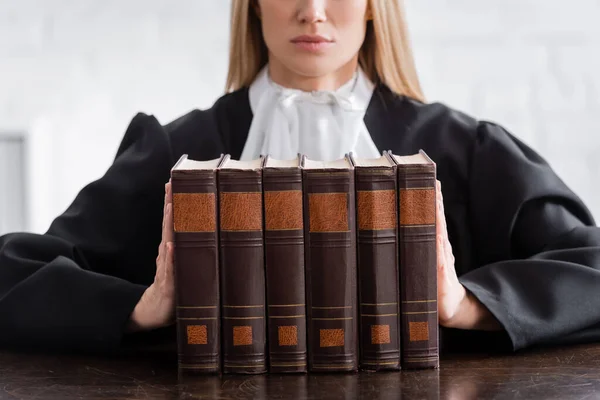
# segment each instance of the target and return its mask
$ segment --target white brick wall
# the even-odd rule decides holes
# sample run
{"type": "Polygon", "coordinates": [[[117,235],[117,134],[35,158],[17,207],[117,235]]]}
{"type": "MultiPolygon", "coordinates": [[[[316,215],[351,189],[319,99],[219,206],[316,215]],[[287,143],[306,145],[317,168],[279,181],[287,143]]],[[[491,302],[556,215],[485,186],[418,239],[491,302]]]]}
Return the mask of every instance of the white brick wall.
{"type": "MultiPolygon", "coordinates": [[[[138,111],[155,114],[161,122],[166,122],[194,107],[208,107],[222,93],[226,73],[229,12],[229,2],[221,0],[103,0],[0,0],[0,131],[28,131],[29,174],[28,230],[43,232],[54,216],[63,211],[83,185],[101,175],[110,163],[129,120],[138,111]]],[[[429,100],[439,100],[476,116],[501,123],[547,158],[561,176],[589,205],[596,217],[600,220],[600,188],[593,184],[600,171],[600,42],[600,3],[596,0],[574,0],[568,3],[558,0],[406,0],[410,27],[423,86],[429,100]]]]}
{"type": "Polygon", "coordinates": [[[425,0],[406,0],[408,15],[418,67],[428,100],[440,100],[480,118],[499,122],[540,153],[576,193],[580,195],[592,211],[596,219],[600,219],[600,189],[595,183],[600,172],[600,56],[600,3],[596,0],[575,0],[568,3],[558,0],[425,0]]]}

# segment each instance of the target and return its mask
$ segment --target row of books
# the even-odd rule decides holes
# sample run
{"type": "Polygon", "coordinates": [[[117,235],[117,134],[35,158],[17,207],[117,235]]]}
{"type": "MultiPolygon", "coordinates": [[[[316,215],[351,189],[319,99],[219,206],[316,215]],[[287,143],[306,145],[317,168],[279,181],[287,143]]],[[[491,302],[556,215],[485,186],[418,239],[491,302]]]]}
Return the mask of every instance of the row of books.
{"type": "Polygon", "coordinates": [[[390,370],[439,367],[438,334],[436,230],[436,165],[422,149],[416,154],[401,157],[385,150],[380,158],[361,159],[349,154],[342,159],[326,162],[312,160],[300,154],[293,160],[277,160],[267,156],[249,161],[236,161],[226,154],[215,160],[197,161],[183,155],[171,170],[172,197],[174,217],[176,312],[179,373],[298,373],[324,371],[390,370]]]}

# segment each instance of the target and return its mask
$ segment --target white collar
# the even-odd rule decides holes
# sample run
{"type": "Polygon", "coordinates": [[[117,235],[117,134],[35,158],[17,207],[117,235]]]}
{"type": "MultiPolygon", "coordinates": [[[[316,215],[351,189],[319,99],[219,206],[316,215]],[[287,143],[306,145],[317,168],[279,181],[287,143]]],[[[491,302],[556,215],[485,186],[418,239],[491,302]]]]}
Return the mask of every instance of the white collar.
{"type": "Polygon", "coordinates": [[[318,91],[308,92],[296,89],[285,88],[276,84],[269,78],[267,65],[259,73],[249,89],[249,100],[253,115],[251,127],[241,158],[244,161],[268,154],[275,159],[290,159],[301,153],[312,159],[319,160],[331,160],[340,158],[351,151],[361,158],[379,157],[380,153],[373,142],[364,123],[364,116],[372,97],[375,86],[359,67],[352,78],[335,91],[318,91]]]}
{"type": "MultiPolygon", "coordinates": [[[[375,86],[368,78],[362,69],[358,67],[353,77],[334,92],[335,94],[349,99],[356,108],[366,110],[370,102],[375,86]]],[[[311,92],[303,91],[298,89],[286,88],[276,83],[270,79],[267,65],[261,69],[261,70],[249,88],[249,98],[252,111],[255,115],[259,100],[266,92],[271,91],[287,93],[297,93],[307,95],[311,94],[316,98],[323,93],[332,93],[329,91],[315,91],[311,92]]]]}

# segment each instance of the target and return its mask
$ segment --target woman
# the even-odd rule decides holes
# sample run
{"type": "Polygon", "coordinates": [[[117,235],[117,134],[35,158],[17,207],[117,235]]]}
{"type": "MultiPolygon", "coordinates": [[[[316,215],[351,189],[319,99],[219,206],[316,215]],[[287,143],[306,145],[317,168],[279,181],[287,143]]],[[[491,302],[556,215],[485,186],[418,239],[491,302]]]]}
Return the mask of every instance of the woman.
{"type": "Polygon", "coordinates": [[[83,188],[70,207],[53,221],[46,235],[15,233],[0,237],[0,343],[5,345],[93,351],[115,349],[127,334],[174,325],[172,214],[169,180],[170,169],[183,152],[198,160],[213,159],[224,153],[247,160],[269,152],[274,158],[287,158],[301,152],[315,159],[333,159],[351,151],[362,157],[374,157],[388,149],[397,154],[411,154],[422,148],[436,161],[444,199],[438,205],[439,323],[459,341],[502,339],[514,350],[538,344],[575,342],[600,339],[600,298],[593,295],[600,286],[600,233],[585,205],[558,177],[541,157],[497,124],[479,121],[440,104],[426,104],[419,86],[400,5],[390,0],[233,0],[230,62],[227,86],[229,92],[207,110],[195,110],[163,127],[151,116],[138,114],[129,125],[112,166],[103,177],[83,188]]]}

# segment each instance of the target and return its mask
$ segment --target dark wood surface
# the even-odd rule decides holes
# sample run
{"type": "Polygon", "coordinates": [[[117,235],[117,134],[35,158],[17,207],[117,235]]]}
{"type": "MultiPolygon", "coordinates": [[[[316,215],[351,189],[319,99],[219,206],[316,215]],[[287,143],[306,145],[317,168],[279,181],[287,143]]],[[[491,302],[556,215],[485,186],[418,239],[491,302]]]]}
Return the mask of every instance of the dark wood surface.
{"type": "Polygon", "coordinates": [[[481,399],[587,399],[600,398],[600,344],[571,346],[560,348],[531,350],[508,355],[458,354],[443,356],[439,370],[380,373],[336,374],[234,376],[187,378],[178,378],[176,370],[176,356],[173,348],[165,347],[144,350],[126,351],[118,355],[95,356],[46,354],[0,350],[0,399],[109,399],[116,398],[139,399],[146,398],[169,399],[181,398],[188,399],[356,399],[454,399],[458,400],[481,399]]]}

